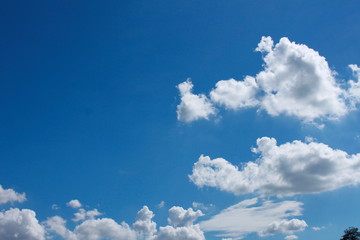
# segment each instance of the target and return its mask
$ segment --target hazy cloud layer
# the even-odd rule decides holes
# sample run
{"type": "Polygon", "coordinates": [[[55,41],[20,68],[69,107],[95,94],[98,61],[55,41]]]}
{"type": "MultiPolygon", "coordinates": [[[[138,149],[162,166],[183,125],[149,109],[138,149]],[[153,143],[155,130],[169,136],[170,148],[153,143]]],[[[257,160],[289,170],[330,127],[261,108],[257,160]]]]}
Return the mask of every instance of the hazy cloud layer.
{"type": "Polygon", "coordinates": [[[317,193],[334,190],[341,187],[357,184],[360,182],[360,154],[350,155],[343,151],[333,149],[322,143],[313,142],[305,143],[299,141],[295,141],[279,145],[274,138],[263,137],[257,140],[257,148],[252,150],[260,155],[258,159],[254,162],[248,162],[240,168],[221,158],[211,160],[208,156],[200,156],[199,161],[194,164],[192,173],[189,177],[192,182],[200,187],[208,186],[217,188],[237,195],[249,193],[258,193],[264,196],[272,195],[283,196],[288,196],[307,193],[317,193]]]}
{"type": "Polygon", "coordinates": [[[21,194],[16,192],[12,189],[4,189],[0,184],[0,204],[5,204],[11,202],[9,203],[18,202],[24,202],[26,199],[25,193],[21,193],[21,194]]]}
{"type": "Polygon", "coordinates": [[[307,226],[305,222],[297,219],[287,220],[287,218],[301,215],[302,207],[301,209],[302,203],[295,201],[288,201],[278,202],[266,201],[259,204],[258,198],[254,198],[243,201],[224,210],[209,219],[209,220],[200,222],[201,229],[205,231],[216,231],[221,232],[218,236],[226,237],[230,237],[234,239],[240,239],[251,233],[258,233],[259,236],[263,236],[281,233],[288,234],[303,230],[307,226]]]}
{"type": "MultiPolygon", "coordinates": [[[[325,58],[316,51],[303,44],[297,44],[284,37],[275,46],[271,37],[263,37],[255,50],[263,53],[263,69],[255,77],[247,76],[241,82],[234,79],[222,80],[216,83],[215,88],[210,91],[210,102],[205,95],[195,95],[191,93],[192,83],[187,81],[178,85],[182,100],[178,107],[178,120],[188,122],[202,119],[208,119],[209,115],[217,113],[211,103],[223,106],[227,109],[236,110],[252,107],[265,111],[272,116],[285,115],[296,117],[305,122],[315,123],[324,120],[334,120],[346,115],[349,111],[355,109],[356,104],[360,102],[360,84],[358,80],[349,80],[349,88],[341,87],[337,82],[336,73],[331,70],[325,58]]],[[[353,70],[355,78],[359,78],[359,67],[353,64],[348,66],[353,70]]]]}

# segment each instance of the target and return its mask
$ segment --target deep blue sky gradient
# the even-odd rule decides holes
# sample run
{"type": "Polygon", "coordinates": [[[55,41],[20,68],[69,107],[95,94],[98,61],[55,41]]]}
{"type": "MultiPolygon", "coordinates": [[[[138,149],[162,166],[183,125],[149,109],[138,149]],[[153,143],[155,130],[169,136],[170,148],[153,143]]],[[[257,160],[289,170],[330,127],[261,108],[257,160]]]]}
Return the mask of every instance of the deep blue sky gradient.
{"type": "MultiPolygon", "coordinates": [[[[190,207],[193,201],[215,204],[218,211],[247,197],[237,197],[212,189],[198,190],[188,179],[193,164],[201,154],[224,158],[235,164],[256,159],[250,148],[255,146],[257,138],[264,136],[274,137],[281,143],[312,136],[334,148],[338,148],[351,153],[359,153],[359,112],[352,113],[340,122],[331,123],[323,130],[301,124],[298,120],[287,117],[270,117],[265,113],[248,110],[237,112],[223,112],[221,121],[201,121],[188,124],[179,123],[176,119],[176,106],[179,102],[176,85],[191,77],[197,93],[207,93],[218,80],[233,78],[241,79],[246,75],[254,75],[262,69],[261,53],[253,52],[262,36],[272,36],[276,42],[282,37],[305,44],[319,52],[339,74],[340,78],[348,79],[350,72],[346,65],[353,63],[360,64],[360,22],[360,1],[321,1],[299,0],[252,1],[234,0],[221,1],[205,0],[181,1],[167,0],[139,1],[63,1],[1,1],[0,14],[0,163],[0,182],[4,187],[27,193],[28,201],[20,206],[35,209],[40,220],[56,214],[70,214],[63,204],[75,198],[106,213],[106,216],[132,223],[137,210],[146,204],[155,211],[158,224],[166,223],[167,208],[176,205],[190,207]],[[157,209],[156,204],[163,200],[167,203],[165,209],[157,209]],[[62,209],[54,212],[50,206],[57,203],[62,209]]],[[[324,194],[297,197],[305,203],[304,219],[310,224],[327,226],[325,230],[318,232],[305,231],[299,235],[301,239],[337,239],[343,229],[351,225],[360,226],[359,187],[324,194]]]]}

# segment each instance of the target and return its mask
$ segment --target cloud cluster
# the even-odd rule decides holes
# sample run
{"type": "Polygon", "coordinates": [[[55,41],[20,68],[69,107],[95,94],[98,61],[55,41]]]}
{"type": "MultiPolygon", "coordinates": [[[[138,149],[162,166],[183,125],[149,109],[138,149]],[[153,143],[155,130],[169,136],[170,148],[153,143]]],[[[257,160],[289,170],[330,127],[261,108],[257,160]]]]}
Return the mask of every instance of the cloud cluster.
{"type": "Polygon", "coordinates": [[[287,201],[279,202],[267,201],[259,203],[259,199],[257,198],[245,200],[222,211],[208,220],[200,222],[201,229],[205,231],[211,231],[222,232],[217,236],[224,237],[230,237],[233,239],[241,239],[246,235],[252,233],[258,233],[259,236],[266,236],[276,234],[292,234],[299,231],[303,231],[307,226],[306,222],[302,220],[296,219],[287,220],[287,218],[301,215],[302,207],[301,209],[302,203],[295,201],[287,201]]]}
{"type": "MultiPolygon", "coordinates": [[[[34,211],[27,209],[23,209],[13,208],[6,211],[0,212],[0,239],[15,240],[44,240],[47,238],[57,237],[65,240],[100,240],[104,239],[117,240],[205,240],[204,230],[211,231],[219,231],[223,232],[223,236],[229,236],[237,238],[244,236],[252,232],[256,232],[261,236],[265,236],[279,233],[288,234],[292,234],[298,231],[302,231],[307,226],[304,221],[296,219],[287,220],[288,217],[301,215],[301,207],[302,203],[294,201],[275,202],[269,201],[264,202],[257,206],[249,207],[258,203],[258,198],[243,201],[223,211],[210,219],[199,224],[193,224],[197,219],[204,215],[200,210],[186,209],[178,206],[174,206],[169,209],[168,225],[157,228],[157,224],[153,220],[154,214],[146,205],[138,211],[135,222],[131,226],[124,222],[119,223],[110,218],[98,218],[99,214],[84,217],[79,220],[80,222],[71,230],[66,226],[67,222],[64,218],[57,216],[50,217],[47,220],[40,224],[34,211]]],[[[79,206],[83,206],[77,200],[75,204],[66,204],[77,209],[75,214],[93,212],[85,210],[79,206]]]]}
{"type": "Polygon", "coordinates": [[[103,239],[120,240],[167,240],[171,239],[178,240],[205,240],[204,234],[198,225],[193,223],[197,218],[203,215],[201,211],[195,211],[190,208],[186,210],[180,207],[172,207],[169,211],[169,218],[168,220],[170,225],[161,227],[157,231],[156,224],[153,220],[154,214],[146,205],[137,213],[136,219],[131,228],[126,222],[118,223],[111,218],[87,219],[75,227],[73,231],[69,230],[66,226],[66,220],[58,216],[50,217],[44,224],[48,232],[59,236],[65,240],[99,240],[103,239]]]}
{"type": "Polygon", "coordinates": [[[0,204],[12,203],[16,202],[20,202],[20,203],[25,201],[26,199],[25,193],[21,193],[21,194],[16,192],[12,189],[4,189],[0,184],[0,204]]]}
{"type": "Polygon", "coordinates": [[[194,164],[192,173],[189,177],[192,182],[200,187],[208,186],[236,194],[258,193],[264,196],[275,195],[281,197],[309,193],[317,193],[334,190],[341,187],[358,184],[360,181],[360,154],[350,155],[343,151],[333,149],[322,143],[313,142],[305,143],[298,141],[289,142],[278,146],[274,138],[263,137],[257,140],[257,148],[252,150],[261,156],[254,162],[248,162],[240,168],[221,158],[211,160],[208,156],[200,156],[199,161],[194,164]]]}
{"type": "MultiPolygon", "coordinates": [[[[180,94],[182,97],[181,102],[178,106],[178,120],[188,122],[194,121],[202,118],[207,119],[216,112],[213,104],[223,106],[227,109],[236,110],[253,107],[263,110],[272,116],[285,115],[299,118],[304,122],[313,123],[317,121],[338,119],[354,109],[356,104],[360,102],[360,81],[349,81],[350,87],[346,89],[341,87],[337,82],[335,72],[331,70],[325,58],[319,55],[319,53],[305,45],[292,42],[286,37],[280,39],[279,43],[275,45],[271,37],[263,37],[255,50],[263,53],[264,67],[255,77],[247,76],[241,82],[234,79],[222,80],[216,83],[215,88],[210,91],[210,102],[205,95],[194,95],[190,92],[193,86],[189,80],[179,85],[180,94]],[[189,97],[184,98],[185,94],[189,97]]],[[[358,79],[360,69],[355,65],[349,65],[358,79]]]]}
{"type": "Polygon", "coordinates": [[[66,228],[66,221],[62,218],[58,216],[50,217],[45,223],[48,232],[52,232],[63,238],[65,240],[100,240],[104,239],[119,240],[126,240],[124,239],[132,240],[136,240],[136,232],[133,230],[125,223],[117,224],[113,219],[107,218],[97,219],[93,219],[87,220],[83,222],[75,227],[74,231],[71,231],[66,228]]]}
{"type": "MultiPolygon", "coordinates": [[[[85,210],[79,200],[70,200],[66,205],[70,207],[76,209],[75,216],[72,220],[78,224],[71,230],[66,227],[67,220],[59,216],[54,216],[49,218],[40,224],[33,210],[26,209],[12,208],[0,211],[0,239],[13,240],[43,240],[57,236],[65,240],[103,240],[103,239],[116,240],[205,240],[204,234],[199,225],[194,223],[198,217],[205,215],[199,210],[195,211],[191,208],[185,210],[181,207],[175,206],[169,209],[169,225],[161,227],[157,230],[157,224],[152,220],[155,216],[153,212],[146,206],[139,210],[136,217],[136,221],[131,226],[124,222],[118,223],[114,220],[110,218],[97,218],[102,214],[97,209],[91,210],[85,210]]],[[[10,202],[20,202],[25,201],[25,194],[16,193],[13,189],[3,189],[0,184],[0,204],[4,204],[10,202]]]]}

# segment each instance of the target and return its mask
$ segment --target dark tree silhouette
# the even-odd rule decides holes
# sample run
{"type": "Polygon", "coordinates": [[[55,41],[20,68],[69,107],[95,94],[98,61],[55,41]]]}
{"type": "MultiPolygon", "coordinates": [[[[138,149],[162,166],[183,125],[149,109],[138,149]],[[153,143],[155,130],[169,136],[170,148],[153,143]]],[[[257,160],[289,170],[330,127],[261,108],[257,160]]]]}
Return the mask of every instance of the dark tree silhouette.
{"type": "Polygon", "coordinates": [[[358,228],[352,227],[350,227],[344,231],[344,234],[340,240],[360,240],[360,232],[358,232],[358,228]]]}

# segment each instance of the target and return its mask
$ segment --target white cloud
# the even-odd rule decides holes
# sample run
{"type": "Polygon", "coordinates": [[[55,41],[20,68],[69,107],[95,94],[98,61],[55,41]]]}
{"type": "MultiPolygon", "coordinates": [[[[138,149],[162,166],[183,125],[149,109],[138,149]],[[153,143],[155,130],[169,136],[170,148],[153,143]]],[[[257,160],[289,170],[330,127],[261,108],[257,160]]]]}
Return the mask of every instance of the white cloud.
{"type": "Polygon", "coordinates": [[[48,219],[45,223],[48,230],[55,233],[61,237],[66,240],[100,240],[104,239],[117,240],[136,240],[136,232],[133,230],[125,223],[117,224],[113,219],[107,218],[97,219],[93,219],[87,220],[80,224],[76,226],[73,232],[67,229],[65,225],[66,221],[57,215],[53,217],[48,219]]]}
{"type": "Polygon", "coordinates": [[[191,208],[186,210],[181,207],[175,206],[169,209],[169,216],[168,221],[171,226],[160,227],[158,232],[154,240],[205,240],[204,234],[197,223],[195,226],[193,223],[199,217],[204,215],[200,210],[195,211],[191,208]]]}
{"type": "Polygon", "coordinates": [[[260,236],[265,236],[272,235],[280,233],[285,234],[291,234],[295,232],[302,231],[308,226],[304,220],[294,219],[290,219],[292,220],[286,220],[276,221],[272,223],[264,230],[260,232],[260,236]]]}
{"type": "Polygon", "coordinates": [[[175,228],[171,226],[160,227],[158,234],[155,238],[155,240],[205,240],[204,234],[200,228],[199,225],[191,225],[189,226],[183,227],[179,227],[175,228]]]}
{"type": "Polygon", "coordinates": [[[102,215],[103,214],[96,209],[90,210],[88,210],[88,211],[82,208],[80,208],[74,215],[73,221],[75,221],[75,222],[84,220],[89,219],[93,219],[98,216],[102,215]]]}
{"type": "Polygon", "coordinates": [[[256,79],[260,88],[264,91],[265,95],[262,99],[262,108],[266,110],[270,115],[276,116],[280,114],[284,114],[297,117],[306,121],[312,121],[319,118],[337,118],[347,114],[347,108],[342,97],[344,92],[337,84],[333,73],[329,67],[327,61],[317,52],[303,44],[297,44],[294,42],[290,42],[288,38],[281,38],[278,44],[272,49],[266,49],[267,53],[264,58],[264,70],[257,74],[256,79]]]}
{"type": "Polygon", "coordinates": [[[159,208],[163,208],[165,205],[165,201],[161,201],[157,206],[159,208]]]}
{"type": "Polygon", "coordinates": [[[305,143],[298,141],[294,141],[277,146],[277,141],[273,138],[264,137],[257,140],[257,148],[252,150],[261,156],[254,162],[249,162],[243,165],[240,169],[229,162],[221,158],[211,160],[208,156],[200,156],[199,161],[194,164],[192,174],[189,176],[191,181],[200,187],[208,186],[236,194],[257,193],[264,195],[288,196],[307,193],[317,193],[334,190],[341,187],[358,184],[360,181],[360,154],[350,155],[343,151],[339,150],[335,150],[324,144],[315,142],[305,143]]]}
{"type": "Polygon", "coordinates": [[[87,220],[82,223],[75,228],[74,232],[76,235],[78,240],[99,240],[103,239],[120,240],[129,240],[136,239],[136,232],[133,230],[125,223],[117,224],[113,219],[107,218],[103,218],[101,219],[93,219],[87,220]]]}
{"type": "Polygon", "coordinates": [[[67,203],[67,206],[69,206],[73,208],[78,208],[82,207],[82,205],[79,200],[75,199],[70,201],[67,203]]]}
{"type": "Polygon", "coordinates": [[[352,71],[355,78],[358,78],[355,80],[350,80],[349,82],[350,86],[347,92],[347,95],[350,100],[350,104],[351,103],[353,108],[355,108],[355,105],[359,103],[360,101],[360,69],[357,65],[353,64],[350,64],[349,67],[352,71]]]}
{"type": "Polygon", "coordinates": [[[0,212],[0,239],[9,240],[45,240],[45,231],[36,218],[36,215],[34,211],[27,209],[23,209],[21,210],[17,208],[13,208],[6,211],[0,212]]]}
{"type": "MultiPolygon", "coordinates": [[[[225,106],[225,108],[235,110],[252,107],[264,110],[272,116],[286,115],[296,117],[307,123],[315,124],[320,128],[325,125],[318,123],[324,120],[336,120],[345,115],[351,110],[355,110],[355,105],[360,102],[360,85],[359,80],[349,82],[349,89],[341,88],[336,79],[336,73],[331,70],[325,58],[316,51],[303,44],[297,44],[284,37],[275,45],[271,37],[263,37],[255,50],[263,53],[264,69],[258,73],[255,77],[247,76],[244,80],[240,81],[233,79],[219,81],[210,93],[211,102],[205,95],[195,95],[191,93],[193,86],[190,81],[185,82],[178,85],[182,99],[177,111],[179,120],[189,122],[200,119],[209,119],[209,115],[216,114],[212,103],[225,106]]],[[[353,71],[355,76],[359,79],[360,69],[356,64],[348,65],[353,71]]]]}
{"type": "Polygon", "coordinates": [[[285,240],[294,240],[299,238],[295,235],[289,235],[285,237],[285,240]]]}
{"type": "MultiPolygon", "coordinates": [[[[253,198],[241,202],[222,211],[208,220],[199,223],[203,231],[211,231],[222,232],[217,236],[226,237],[230,237],[236,239],[240,239],[251,233],[257,233],[262,237],[273,223],[285,221],[289,217],[301,215],[302,207],[301,209],[302,203],[295,201],[288,201],[278,202],[266,201],[259,205],[257,198],[253,198]]],[[[285,233],[285,228],[273,229],[273,233],[285,233]]],[[[302,230],[302,228],[292,228],[293,231],[290,231],[291,227],[289,227],[287,232],[292,232],[298,230],[302,230]]]]}
{"type": "Polygon", "coordinates": [[[61,208],[56,204],[52,204],[51,208],[54,210],[57,210],[61,208]]]}
{"type": "Polygon", "coordinates": [[[186,210],[181,207],[175,206],[173,206],[173,207],[169,209],[169,216],[168,220],[169,224],[174,225],[172,226],[179,227],[188,226],[192,225],[195,220],[199,217],[205,215],[199,210],[195,211],[191,208],[190,208],[186,210]]]}
{"type": "Polygon", "coordinates": [[[71,231],[66,228],[66,221],[62,218],[58,216],[54,216],[52,217],[47,219],[44,223],[45,226],[48,233],[51,232],[53,232],[62,237],[63,239],[68,240],[77,240],[77,236],[71,231]]]}
{"type": "Polygon", "coordinates": [[[11,203],[16,202],[20,202],[20,203],[25,201],[26,199],[25,193],[21,193],[21,194],[16,192],[12,189],[4,189],[0,184],[0,204],[11,203]]]}
{"type": "Polygon", "coordinates": [[[133,224],[133,228],[143,237],[147,238],[151,238],[155,234],[157,230],[156,227],[156,223],[152,221],[152,218],[155,216],[152,211],[151,212],[147,206],[145,206],[140,210],[138,211],[135,223],[133,224]]]}
{"type": "Polygon", "coordinates": [[[189,79],[177,86],[180,92],[181,99],[181,103],[177,107],[177,116],[178,120],[186,122],[190,122],[201,119],[209,119],[209,115],[215,115],[216,111],[212,104],[206,96],[202,94],[196,95],[192,93],[193,85],[189,79]]]}
{"type": "Polygon", "coordinates": [[[215,207],[214,206],[214,204],[206,204],[198,202],[194,202],[193,201],[192,206],[196,211],[197,209],[206,211],[210,209],[209,208],[215,207]]]}
{"type": "Polygon", "coordinates": [[[224,80],[217,82],[215,88],[210,93],[211,100],[214,102],[224,106],[229,109],[237,110],[237,109],[249,107],[253,107],[259,104],[259,101],[255,98],[258,91],[258,87],[255,78],[248,76],[242,81],[237,81],[234,79],[224,80]]]}
{"type": "Polygon", "coordinates": [[[195,226],[193,223],[198,217],[204,215],[199,211],[194,211],[191,209],[185,210],[179,207],[174,207],[169,210],[169,222],[172,226],[168,225],[160,228],[158,232],[156,228],[156,223],[152,221],[154,214],[147,206],[145,206],[137,212],[136,220],[131,227],[123,221],[121,224],[116,223],[113,219],[108,218],[94,219],[89,219],[76,226],[73,231],[67,229],[65,220],[59,216],[55,216],[47,219],[44,223],[49,234],[53,233],[66,240],[100,240],[104,239],[115,240],[197,240],[205,240],[204,234],[197,223],[195,226]]]}
{"type": "Polygon", "coordinates": [[[319,231],[325,228],[324,226],[320,227],[315,227],[317,226],[310,228],[315,231],[319,231]]]}
{"type": "Polygon", "coordinates": [[[274,43],[271,37],[267,36],[269,37],[262,36],[261,40],[258,44],[258,47],[254,50],[257,51],[264,53],[267,53],[272,51],[274,44],[274,43]]]}

